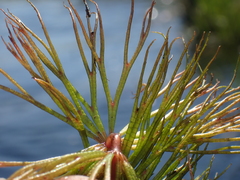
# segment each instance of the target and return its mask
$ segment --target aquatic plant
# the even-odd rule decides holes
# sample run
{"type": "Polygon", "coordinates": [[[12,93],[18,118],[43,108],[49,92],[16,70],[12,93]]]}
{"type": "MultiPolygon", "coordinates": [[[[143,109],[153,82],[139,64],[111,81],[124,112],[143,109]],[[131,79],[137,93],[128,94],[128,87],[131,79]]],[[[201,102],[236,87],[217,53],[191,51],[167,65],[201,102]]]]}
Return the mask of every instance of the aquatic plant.
{"type": "MultiPolygon", "coordinates": [[[[212,159],[206,170],[197,177],[195,173],[198,162],[205,154],[234,154],[239,153],[240,146],[236,145],[223,144],[221,148],[211,149],[207,145],[217,142],[231,142],[240,141],[240,137],[232,137],[224,138],[217,136],[224,133],[233,132],[240,132],[239,104],[240,100],[240,87],[233,88],[232,84],[236,75],[236,68],[231,82],[225,86],[220,86],[208,72],[208,68],[215,59],[218,51],[209,62],[207,66],[203,69],[198,65],[202,54],[207,45],[209,36],[204,33],[192,57],[188,53],[188,48],[194,37],[188,42],[183,41],[184,48],[169,80],[166,78],[172,58],[171,51],[175,41],[182,38],[176,38],[171,41],[169,39],[170,28],[166,34],[155,32],[164,40],[149,73],[146,72],[148,57],[155,39],[144,49],[144,45],[150,31],[152,13],[155,1],[151,3],[150,7],[143,18],[138,44],[134,52],[129,57],[129,45],[134,12],[134,0],[132,0],[125,40],[122,71],[118,85],[115,92],[110,92],[108,77],[106,71],[105,62],[104,54],[105,52],[104,31],[100,9],[95,1],[89,0],[96,6],[96,12],[91,12],[86,1],[84,1],[86,9],[86,19],[87,25],[85,26],[74,5],[68,0],[68,5],[64,5],[70,14],[78,48],[88,78],[90,89],[90,102],[87,102],[80,92],[72,85],[67,76],[49,35],[46,27],[37,8],[28,0],[27,0],[36,12],[46,38],[46,43],[41,39],[15,15],[10,12],[1,11],[6,15],[6,24],[9,34],[9,42],[2,38],[7,48],[24,68],[29,72],[33,80],[40,86],[59,108],[62,114],[38,101],[33,97],[4,70],[0,69],[1,74],[7,78],[19,91],[1,84],[0,88],[17,96],[29,102],[70,125],[78,131],[84,146],[83,150],[74,153],[33,162],[12,162],[0,161],[0,167],[13,166],[24,166],[7,179],[50,179],[72,175],[84,175],[92,179],[150,179],[181,179],[187,174],[193,179],[207,179],[212,163],[212,159]],[[133,100],[134,101],[129,122],[120,132],[115,132],[116,118],[122,93],[131,70],[142,51],[146,52],[142,58],[142,67],[139,71],[140,75],[133,100]],[[104,90],[108,111],[108,131],[105,127],[99,113],[97,101],[98,101],[97,85],[100,80],[104,90]],[[49,69],[63,84],[68,94],[65,94],[55,87],[47,72],[49,69]],[[160,169],[156,167],[167,152],[171,154],[160,169]],[[83,47],[84,40],[91,53],[91,59],[87,59],[86,51],[83,47]],[[180,67],[183,61],[187,61],[185,69],[181,71],[180,67]],[[36,42],[40,43],[48,54],[44,54],[43,50],[38,46],[36,42]],[[89,138],[94,139],[96,144],[90,145],[89,138]],[[95,19],[94,27],[91,26],[90,19],[95,19]],[[195,74],[198,69],[200,74],[195,74]],[[96,77],[98,72],[100,78],[96,77]]],[[[213,178],[218,179],[221,174],[213,178]]]]}

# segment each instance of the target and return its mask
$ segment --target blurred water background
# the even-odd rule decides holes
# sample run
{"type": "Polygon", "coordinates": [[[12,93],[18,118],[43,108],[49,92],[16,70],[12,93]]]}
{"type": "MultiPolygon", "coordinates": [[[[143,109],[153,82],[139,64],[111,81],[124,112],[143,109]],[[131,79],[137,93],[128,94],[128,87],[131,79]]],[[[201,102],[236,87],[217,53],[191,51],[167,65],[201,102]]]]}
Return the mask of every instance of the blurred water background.
{"type": "MultiPolygon", "coordinates": [[[[0,161],[33,161],[74,152],[83,148],[77,131],[70,126],[21,99],[1,90],[0,95],[0,161]]],[[[65,69],[67,75],[70,80],[87,100],[89,99],[88,82],[84,72],[76,45],[72,28],[71,20],[68,11],[63,7],[63,3],[67,4],[67,1],[55,0],[31,0],[39,10],[48,29],[50,35],[65,69]]],[[[115,1],[111,0],[99,0],[98,3],[101,10],[104,24],[106,43],[106,60],[107,72],[109,76],[109,82],[113,95],[118,81],[122,66],[124,38],[129,14],[130,0],[115,1]]],[[[170,39],[184,36],[187,40],[192,36],[194,27],[190,26],[185,23],[187,11],[185,4],[171,0],[157,0],[154,17],[151,30],[166,33],[171,25],[170,39]]],[[[0,67],[16,79],[18,83],[28,90],[33,97],[57,110],[51,100],[38,86],[31,77],[6,49],[3,43],[0,41],[0,67]]],[[[29,27],[37,34],[45,40],[40,26],[35,13],[31,6],[24,0],[0,0],[0,7],[6,11],[9,9],[12,13],[16,15],[29,27]]],[[[123,94],[117,119],[116,132],[123,128],[128,121],[135,91],[141,62],[141,58],[139,58],[136,67],[134,67],[123,94]]],[[[228,166],[232,162],[232,166],[221,179],[239,179],[240,175],[238,158],[240,155],[216,155],[211,175],[212,179],[216,171],[220,172],[228,166]]],[[[138,39],[143,16],[152,1],[146,0],[136,0],[136,7],[130,47],[130,56],[136,46],[138,39]]],[[[229,61],[224,60],[229,66],[224,65],[211,68],[223,85],[226,84],[232,78],[234,63],[229,63],[229,61]]],[[[151,33],[147,44],[157,37],[157,40],[150,53],[149,62],[155,57],[163,40],[158,34],[151,33]]],[[[99,83],[99,108],[101,112],[101,117],[106,124],[107,121],[105,96],[99,83]]],[[[183,47],[181,41],[177,41],[173,48],[172,55],[173,53],[172,69],[170,65],[169,75],[170,75],[183,47]]],[[[0,17],[0,35],[7,41],[7,31],[4,20],[4,16],[1,12],[0,17]]],[[[85,10],[82,1],[78,0],[72,0],[72,2],[78,10],[84,20],[85,15],[85,10]]],[[[206,155],[201,161],[197,172],[200,174],[206,168],[209,163],[210,156],[206,155]]],[[[0,177],[7,177],[17,168],[0,168],[0,177]]],[[[0,75],[0,83],[7,86],[12,87],[6,78],[0,75]]],[[[60,82],[57,80],[53,82],[56,87],[63,89],[60,82]]],[[[91,4],[90,9],[95,9],[91,4]]],[[[209,57],[205,59],[209,62],[209,57]]]]}

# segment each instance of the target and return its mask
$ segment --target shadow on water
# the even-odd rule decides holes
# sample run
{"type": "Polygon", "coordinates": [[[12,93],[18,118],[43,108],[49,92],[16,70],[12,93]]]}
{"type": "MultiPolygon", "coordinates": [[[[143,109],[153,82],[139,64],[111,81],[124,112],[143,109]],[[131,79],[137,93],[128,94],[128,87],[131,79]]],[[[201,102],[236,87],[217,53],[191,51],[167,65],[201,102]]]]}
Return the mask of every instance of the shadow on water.
{"type": "MultiPolygon", "coordinates": [[[[73,152],[80,150],[82,147],[78,133],[69,126],[28,103],[5,92],[1,91],[0,96],[0,160],[5,160],[20,161],[24,160],[28,161],[41,159],[73,152]]],[[[63,6],[62,1],[56,0],[48,1],[47,6],[45,1],[32,0],[41,13],[47,27],[58,52],[61,60],[66,69],[66,73],[71,81],[88,101],[89,97],[88,90],[88,82],[84,72],[85,71],[80,61],[68,12],[63,6]]],[[[106,40],[106,60],[108,69],[109,81],[112,92],[116,88],[122,66],[123,40],[125,33],[129,11],[129,0],[119,1],[103,0],[98,2],[102,13],[106,40]],[[110,10],[109,7],[115,7],[110,10]]],[[[183,36],[182,25],[183,20],[182,15],[184,8],[183,4],[175,3],[171,0],[157,0],[155,18],[152,23],[152,31],[159,31],[165,33],[170,26],[172,27],[170,34],[171,39],[179,36],[183,36]]],[[[53,108],[57,109],[51,101],[24,70],[16,61],[5,48],[4,44],[0,42],[0,67],[5,70],[33,95],[37,99],[53,108]]],[[[17,16],[38,35],[44,37],[34,11],[26,1],[22,0],[0,1],[0,8],[6,10],[8,9],[17,16]]],[[[136,80],[139,76],[139,66],[136,66],[131,75],[123,95],[123,99],[120,103],[120,107],[117,119],[116,131],[122,129],[129,119],[133,95],[137,84],[136,80]]],[[[141,20],[145,12],[150,5],[150,1],[143,0],[136,1],[136,8],[133,28],[131,48],[135,48],[139,34],[141,24],[141,20]]],[[[99,100],[99,107],[103,121],[107,122],[106,106],[103,95],[99,100]]],[[[7,31],[5,27],[4,18],[3,14],[0,14],[0,34],[7,41],[7,31]]],[[[212,172],[221,171],[227,163],[234,162],[232,158],[227,158],[223,155],[215,160],[217,162],[222,160],[226,161],[223,168],[218,166],[213,168],[212,172]]],[[[73,4],[78,8],[81,16],[85,17],[85,11],[83,5],[80,1],[72,0],[73,4]]],[[[174,56],[177,60],[181,51],[182,46],[180,41],[173,49],[174,56]]],[[[0,176],[6,177],[10,175],[15,169],[4,168],[0,170],[0,176]]],[[[158,40],[151,50],[154,58],[162,42],[158,40]]],[[[200,174],[206,167],[207,162],[203,160],[199,169],[200,174]]],[[[160,39],[156,34],[150,33],[149,42],[155,38],[160,39]]],[[[1,77],[1,84],[12,86],[8,81],[1,77]]],[[[232,68],[227,68],[223,66],[224,71],[231,71],[228,76],[232,77],[232,68]]],[[[55,81],[54,85],[61,89],[60,82],[55,81]]],[[[99,94],[103,94],[103,91],[100,85],[99,90],[99,94]]]]}

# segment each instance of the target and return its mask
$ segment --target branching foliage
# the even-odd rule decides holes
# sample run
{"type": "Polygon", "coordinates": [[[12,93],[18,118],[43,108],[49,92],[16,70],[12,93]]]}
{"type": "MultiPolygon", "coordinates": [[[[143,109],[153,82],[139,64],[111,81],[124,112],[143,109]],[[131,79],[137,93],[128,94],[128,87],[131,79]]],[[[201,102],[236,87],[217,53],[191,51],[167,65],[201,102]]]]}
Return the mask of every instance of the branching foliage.
{"type": "MultiPolygon", "coordinates": [[[[204,34],[196,49],[193,57],[189,59],[188,48],[193,39],[184,44],[184,49],[168,83],[166,77],[171,59],[171,49],[178,37],[172,41],[169,40],[169,30],[165,35],[156,31],[164,41],[157,54],[150,73],[146,74],[146,66],[153,41],[149,45],[145,51],[143,47],[150,30],[152,12],[155,1],[153,1],[143,20],[138,44],[132,56],[128,55],[132,21],[134,13],[134,0],[131,1],[131,9],[126,33],[122,71],[118,86],[112,98],[107,78],[104,55],[104,30],[100,10],[96,2],[90,0],[96,6],[96,11],[91,13],[85,0],[87,28],[84,24],[73,4],[68,0],[68,5],[64,5],[70,14],[78,48],[89,82],[91,99],[88,103],[81,94],[69,81],[39,12],[31,2],[27,0],[35,10],[47,41],[46,43],[41,39],[17,17],[10,12],[1,11],[6,15],[6,24],[9,34],[9,43],[2,38],[7,48],[24,68],[29,72],[32,77],[60,109],[62,113],[59,113],[36,100],[7,73],[2,68],[0,71],[19,91],[0,85],[0,89],[11,93],[29,102],[70,125],[78,131],[82,140],[85,149],[79,152],[33,162],[0,162],[0,167],[13,166],[24,166],[7,179],[53,179],[53,178],[79,174],[89,176],[89,179],[150,179],[181,179],[188,173],[194,179],[198,161],[205,154],[229,154],[240,153],[240,146],[223,146],[217,149],[209,149],[207,144],[218,142],[231,142],[240,141],[240,137],[218,138],[221,134],[231,132],[240,132],[240,115],[239,111],[240,93],[240,87],[233,88],[232,84],[236,74],[236,68],[232,81],[227,86],[219,86],[219,82],[214,80],[212,76],[208,74],[208,68],[216,57],[217,52],[203,70],[199,68],[199,61],[208,41],[208,35],[204,34]],[[114,130],[119,102],[130,71],[141,50],[146,52],[142,62],[142,67],[135,94],[131,117],[128,124],[117,134],[114,130]],[[105,128],[100,117],[97,104],[97,81],[101,81],[103,86],[108,107],[108,132],[105,128]],[[53,84],[47,73],[46,69],[50,70],[62,83],[67,91],[67,95],[58,90],[53,84]],[[86,57],[80,33],[82,33],[92,56],[90,62],[86,57]],[[171,156],[159,170],[157,166],[166,152],[170,152],[171,156]],[[47,51],[48,56],[36,45],[36,41],[40,42],[47,51]],[[180,65],[187,59],[188,63],[183,71],[180,71],[180,65]],[[96,39],[99,34],[100,48],[96,49],[96,39]],[[94,139],[97,144],[90,146],[89,138],[94,139]],[[90,18],[95,18],[94,27],[90,23],[90,18]],[[153,108],[155,103],[159,103],[157,110],[153,108]],[[196,71],[200,69],[200,74],[196,77],[196,71]],[[142,77],[148,77],[145,83],[142,77]],[[101,78],[96,77],[98,71],[101,78]],[[77,28],[79,24],[81,31],[77,28]]],[[[195,179],[208,177],[211,161],[208,169],[195,179]]]]}

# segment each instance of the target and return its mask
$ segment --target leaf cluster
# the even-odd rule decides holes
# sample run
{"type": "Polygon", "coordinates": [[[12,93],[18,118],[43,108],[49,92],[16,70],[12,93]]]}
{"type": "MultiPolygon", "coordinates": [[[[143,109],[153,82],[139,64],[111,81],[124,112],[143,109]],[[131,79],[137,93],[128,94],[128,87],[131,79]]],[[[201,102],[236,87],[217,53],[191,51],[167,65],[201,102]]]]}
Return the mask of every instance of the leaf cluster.
{"type": "MultiPolygon", "coordinates": [[[[151,72],[147,75],[146,67],[154,40],[144,50],[144,45],[150,31],[152,13],[155,2],[154,0],[143,18],[139,39],[133,55],[129,57],[129,46],[134,13],[134,0],[131,1],[131,7],[126,34],[123,57],[123,67],[119,82],[113,97],[111,96],[105,64],[105,47],[103,23],[99,7],[95,1],[89,0],[96,6],[96,12],[91,12],[86,1],[84,3],[86,10],[86,27],[72,2],[68,0],[68,5],[64,5],[70,14],[77,45],[88,78],[90,89],[90,102],[86,101],[79,91],[72,85],[67,76],[49,35],[46,27],[37,8],[28,0],[27,0],[36,12],[47,42],[41,39],[16,16],[10,12],[1,11],[6,15],[6,24],[9,34],[9,43],[2,38],[7,48],[19,62],[60,109],[60,113],[36,100],[19,84],[7,73],[1,68],[0,72],[18,89],[18,91],[0,84],[0,89],[11,93],[29,102],[70,125],[78,131],[82,140],[85,149],[75,153],[33,162],[0,162],[0,167],[9,166],[25,166],[14,174],[8,179],[39,179],[43,178],[50,179],[57,177],[75,174],[87,175],[91,179],[150,179],[181,179],[188,173],[194,179],[198,161],[206,154],[230,154],[239,153],[240,146],[223,146],[217,149],[209,149],[208,144],[219,142],[234,142],[239,141],[240,137],[218,138],[221,134],[231,132],[240,132],[240,115],[239,111],[240,93],[240,87],[232,88],[237,69],[235,70],[232,81],[226,86],[220,86],[218,81],[214,82],[213,77],[208,74],[208,68],[215,59],[218,51],[203,70],[199,65],[199,61],[208,43],[209,35],[204,33],[201,40],[196,46],[195,52],[192,57],[187,53],[194,36],[187,44],[182,38],[184,48],[168,82],[166,82],[166,78],[172,58],[171,51],[175,41],[181,38],[176,38],[170,42],[169,37],[170,28],[166,34],[155,32],[164,40],[153,63],[151,72]],[[136,89],[131,115],[129,122],[119,133],[114,132],[120,99],[130,72],[136,61],[141,51],[145,52],[136,89]],[[97,86],[99,80],[103,87],[108,107],[108,132],[105,128],[100,116],[97,103],[98,99],[97,86]],[[47,70],[51,71],[62,83],[67,91],[67,95],[62,92],[55,87],[48,75],[47,70]],[[161,168],[157,168],[164,155],[170,152],[170,156],[161,168]],[[87,59],[86,52],[82,43],[86,43],[91,53],[91,60],[87,59]],[[36,42],[40,43],[47,52],[48,56],[37,46],[36,42]],[[183,60],[188,62],[184,70],[180,70],[183,60]],[[90,147],[89,138],[93,139],[98,143],[90,147]],[[93,28],[90,22],[94,19],[93,28]],[[199,75],[195,75],[197,71],[201,71],[199,75]],[[99,72],[100,79],[96,78],[99,72]],[[146,83],[143,78],[147,77],[146,83]]],[[[211,161],[208,169],[195,179],[208,177],[212,161],[211,161]]],[[[216,180],[221,174],[215,177],[216,180]]]]}

